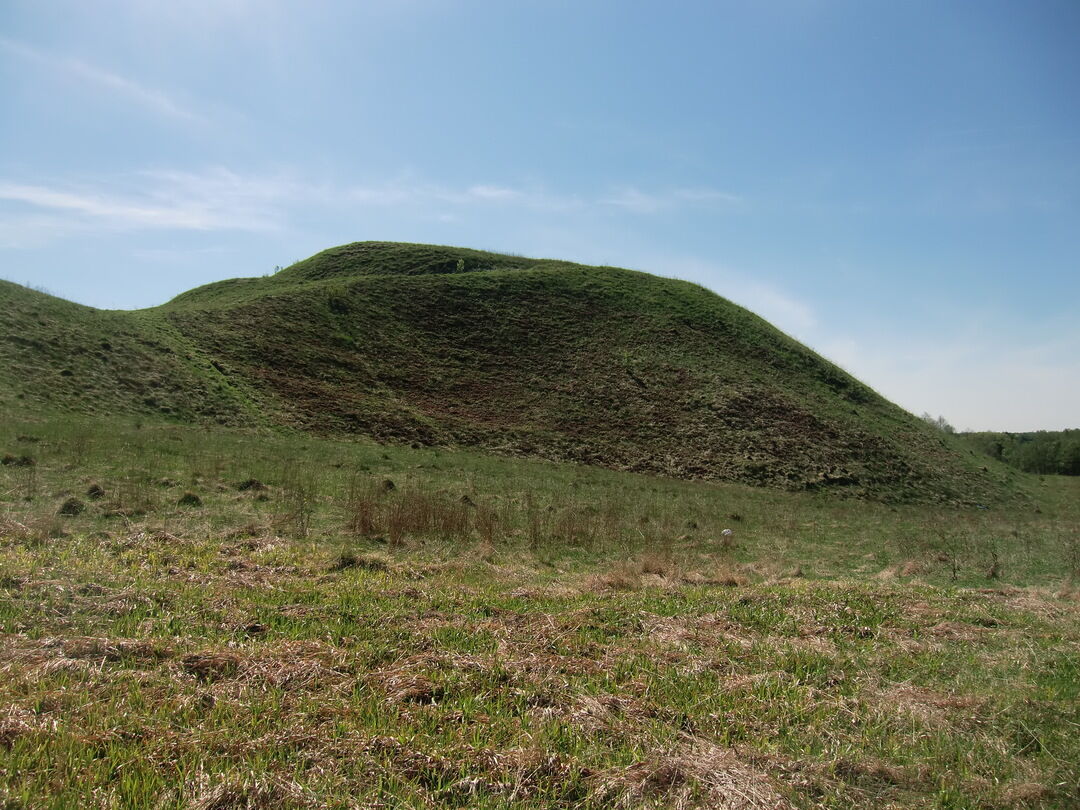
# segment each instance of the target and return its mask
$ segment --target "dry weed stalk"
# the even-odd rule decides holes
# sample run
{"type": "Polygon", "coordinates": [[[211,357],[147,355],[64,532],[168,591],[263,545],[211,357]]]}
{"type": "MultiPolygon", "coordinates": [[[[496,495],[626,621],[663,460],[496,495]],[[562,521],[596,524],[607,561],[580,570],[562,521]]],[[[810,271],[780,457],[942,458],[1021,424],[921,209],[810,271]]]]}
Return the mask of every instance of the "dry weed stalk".
{"type": "Polygon", "coordinates": [[[498,529],[498,520],[493,511],[485,507],[477,506],[470,498],[455,498],[445,493],[428,493],[417,489],[392,487],[369,480],[355,478],[350,481],[344,504],[346,531],[351,535],[367,538],[385,537],[390,546],[403,547],[410,537],[437,537],[444,541],[467,540],[475,527],[481,538],[493,542],[498,529]]]}

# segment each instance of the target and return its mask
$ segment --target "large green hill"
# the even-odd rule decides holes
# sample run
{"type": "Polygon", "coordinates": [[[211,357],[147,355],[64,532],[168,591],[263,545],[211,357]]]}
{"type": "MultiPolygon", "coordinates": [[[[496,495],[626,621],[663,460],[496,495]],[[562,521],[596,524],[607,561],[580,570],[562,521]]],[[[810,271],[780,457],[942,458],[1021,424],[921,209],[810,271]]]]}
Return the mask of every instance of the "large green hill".
{"type": "Polygon", "coordinates": [[[97,311],[6,282],[0,284],[0,407],[64,409],[255,426],[283,426],[319,432],[366,434],[383,441],[474,446],[502,453],[573,461],[677,477],[740,481],[796,489],[820,488],[884,499],[989,502],[1007,494],[1006,473],[904,411],[758,317],[698,285],[632,271],[424,245],[357,243],[325,251],[268,277],[227,280],[190,291],[159,307],[133,312],[97,311]]]}

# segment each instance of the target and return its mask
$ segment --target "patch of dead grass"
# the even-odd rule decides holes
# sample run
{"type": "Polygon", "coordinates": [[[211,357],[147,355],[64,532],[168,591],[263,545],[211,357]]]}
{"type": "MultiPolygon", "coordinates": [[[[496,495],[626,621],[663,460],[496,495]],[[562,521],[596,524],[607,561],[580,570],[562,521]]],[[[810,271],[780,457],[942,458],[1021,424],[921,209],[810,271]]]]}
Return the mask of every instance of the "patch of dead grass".
{"type": "Polygon", "coordinates": [[[149,640],[82,636],[77,637],[32,639],[19,635],[5,637],[0,652],[0,672],[9,671],[40,676],[57,671],[85,671],[110,663],[122,662],[157,663],[174,655],[171,647],[159,641],[149,640]]]}
{"type": "Polygon", "coordinates": [[[28,546],[37,546],[47,542],[64,536],[63,524],[59,518],[51,512],[27,516],[21,521],[9,516],[0,516],[0,541],[20,544],[28,546]]]}
{"type": "Polygon", "coordinates": [[[899,709],[914,716],[926,724],[940,727],[944,724],[955,724],[964,722],[984,708],[986,701],[977,697],[968,695],[949,695],[927,688],[907,683],[896,683],[881,689],[867,693],[871,701],[877,704],[890,713],[899,709]]]}
{"type": "Polygon", "coordinates": [[[206,682],[233,681],[242,686],[265,685],[287,690],[315,690],[339,685],[351,678],[342,652],[316,642],[297,641],[279,644],[269,649],[260,649],[257,653],[251,650],[212,650],[185,655],[179,662],[184,672],[206,682]]]}
{"type": "Polygon", "coordinates": [[[594,775],[592,799],[606,806],[617,808],[670,808],[674,810],[688,810],[692,808],[708,808],[712,810],[787,810],[794,807],[780,792],[770,778],[739,758],[733,751],[699,739],[689,738],[675,749],[646,759],[627,767],[609,769],[594,775]]]}
{"type": "Polygon", "coordinates": [[[53,733],[57,730],[58,722],[54,719],[43,717],[16,705],[11,705],[0,712],[0,749],[10,749],[15,741],[23,737],[41,734],[53,733]]]}
{"type": "Polygon", "coordinates": [[[1009,785],[1003,792],[1002,797],[1007,807],[1013,807],[1017,808],[1038,806],[1053,797],[1053,790],[1047,786],[1033,782],[1022,782],[1009,785]]]}
{"type": "Polygon", "coordinates": [[[187,806],[191,810],[283,810],[287,808],[319,807],[318,797],[293,781],[273,776],[252,777],[222,776],[202,774],[189,789],[191,799],[187,806]]]}
{"type": "Polygon", "coordinates": [[[670,590],[685,586],[719,586],[732,587],[748,585],[749,579],[742,570],[726,565],[718,565],[704,571],[689,570],[667,553],[651,553],[632,559],[617,562],[606,571],[586,578],[584,589],[594,591],[632,591],[644,588],[657,588],[670,590]]]}
{"type": "Polygon", "coordinates": [[[444,695],[444,689],[429,678],[423,675],[404,672],[382,673],[372,679],[386,695],[387,703],[409,703],[436,704],[444,695]]]}
{"type": "Polygon", "coordinates": [[[934,637],[951,641],[973,642],[979,640],[986,634],[987,628],[958,621],[942,621],[926,629],[925,632],[934,637]]]}
{"type": "Polygon", "coordinates": [[[549,585],[532,587],[525,586],[514,589],[508,593],[510,597],[529,601],[540,600],[561,600],[576,597],[582,593],[579,589],[564,584],[553,584],[549,585]]]}

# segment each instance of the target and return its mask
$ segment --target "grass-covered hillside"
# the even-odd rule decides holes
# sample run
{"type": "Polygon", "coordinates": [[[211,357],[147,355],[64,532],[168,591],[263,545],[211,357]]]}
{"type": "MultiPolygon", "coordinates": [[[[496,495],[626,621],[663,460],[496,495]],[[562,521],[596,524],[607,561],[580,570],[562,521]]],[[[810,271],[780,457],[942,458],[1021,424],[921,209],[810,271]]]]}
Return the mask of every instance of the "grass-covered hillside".
{"type": "Polygon", "coordinates": [[[0,411],[69,411],[90,414],[151,414],[183,421],[210,421],[226,424],[254,424],[263,418],[238,380],[226,380],[210,358],[169,324],[156,310],[133,312],[102,311],[70,302],[5,281],[0,283],[0,411]]]}
{"type": "Polygon", "coordinates": [[[363,434],[384,441],[430,446],[474,446],[502,453],[578,462],[674,477],[737,481],[793,489],[825,489],[884,499],[989,503],[1005,496],[1011,473],[929,427],[748,311],[696,285],[632,271],[429,246],[359,242],[329,250],[268,277],[225,281],[191,291],[158,308],[134,312],[100,312],[7,284],[0,287],[0,396],[10,405],[155,415],[177,420],[294,427],[325,434],[363,434]]]}

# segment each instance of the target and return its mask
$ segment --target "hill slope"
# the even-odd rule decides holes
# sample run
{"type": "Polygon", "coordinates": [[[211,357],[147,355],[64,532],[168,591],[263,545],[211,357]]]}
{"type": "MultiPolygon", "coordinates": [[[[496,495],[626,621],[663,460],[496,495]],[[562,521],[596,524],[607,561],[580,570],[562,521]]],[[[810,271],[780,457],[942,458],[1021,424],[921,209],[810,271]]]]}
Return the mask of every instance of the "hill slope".
{"type": "Polygon", "coordinates": [[[734,480],[795,489],[827,488],[885,499],[988,501],[1005,493],[1003,472],[982,469],[965,450],[751,313],[696,285],[625,270],[422,245],[359,243],[328,250],[265,279],[233,279],[193,290],[160,307],[136,312],[101,312],[8,284],[0,285],[0,379],[12,399],[28,404],[164,415],[175,419],[292,426],[319,432],[366,434],[385,441],[476,446],[493,450],[689,478],[734,480]]]}

